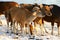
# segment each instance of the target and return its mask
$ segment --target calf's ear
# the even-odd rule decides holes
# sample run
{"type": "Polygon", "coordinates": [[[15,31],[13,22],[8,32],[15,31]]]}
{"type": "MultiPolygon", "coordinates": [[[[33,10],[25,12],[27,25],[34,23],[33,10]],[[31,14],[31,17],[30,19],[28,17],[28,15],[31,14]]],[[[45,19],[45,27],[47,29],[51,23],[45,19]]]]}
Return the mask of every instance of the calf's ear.
{"type": "Polygon", "coordinates": [[[40,4],[40,8],[43,8],[43,6],[44,5],[40,4]]]}
{"type": "Polygon", "coordinates": [[[52,7],[54,6],[49,6],[50,9],[54,8],[52,7]]]}

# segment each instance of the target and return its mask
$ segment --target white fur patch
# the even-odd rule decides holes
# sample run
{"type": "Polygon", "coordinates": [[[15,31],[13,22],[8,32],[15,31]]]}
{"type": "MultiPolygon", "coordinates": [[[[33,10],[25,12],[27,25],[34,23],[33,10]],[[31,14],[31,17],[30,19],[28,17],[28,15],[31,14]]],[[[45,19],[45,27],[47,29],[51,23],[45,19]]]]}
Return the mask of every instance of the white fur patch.
{"type": "Polygon", "coordinates": [[[33,15],[36,16],[36,12],[34,12],[33,15]]]}

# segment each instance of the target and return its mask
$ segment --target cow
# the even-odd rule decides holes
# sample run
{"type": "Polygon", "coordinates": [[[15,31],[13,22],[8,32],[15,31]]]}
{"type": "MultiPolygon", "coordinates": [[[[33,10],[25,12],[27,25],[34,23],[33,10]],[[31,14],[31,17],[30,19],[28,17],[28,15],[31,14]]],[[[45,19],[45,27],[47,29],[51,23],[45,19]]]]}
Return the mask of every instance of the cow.
{"type": "Polygon", "coordinates": [[[52,30],[51,34],[53,35],[53,30],[54,22],[57,23],[58,31],[58,36],[60,34],[59,30],[60,20],[59,22],[60,18],[60,10],[59,12],[60,8],[60,7],[56,5],[52,4],[47,6],[51,7],[50,8],[52,13],[52,16],[51,17],[47,17],[47,16],[44,18],[43,19],[48,22],[51,22],[52,28],[52,30]],[[48,21],[48,19],[49,19],[49,20],[48,21]]]}
{"type": "MultiPolygon", "coordinates": [[[[5,15],[5,18],[7,16],[6,13],[2,12],[7,10],[13,7],[19,7],[19,4],[15,2],[12,1],[10,2],[7,1],[7,2],[3,1],[0,2],[0,15],[2,15],[2,14],[5,15]]],[[[9,22],[11,22],[11,20],[7,18],[5,19],[7,20],[7,27],[9,27],[9,22]],[[8,21],[10,21],[8,22],[8,21]]],[[[7,33],[9,33],[7,32],[7,33]]]]}
{"type": "MultiPolygon", "coordinates": [[[[48,6],[49,7],[52,14],[52,16],[44,16],[46,17],[42,18],[42,24],[41,22],[40,25],[45,23],[43,21],[51,22],[52,27],[52,31],[51,33],[53,36],[53,29],[54,23],[57,23],[58,31],[58,36],[60,34],[59,31],[60,20],[59,22],[60,18],[60,15],[59,17],[60,13],[59,14],[60,7],[59,6],[52,4],[51,5],[43,4],[43,6],[48,6]]],[[[38,20],[40,20],[41,18],[38,17],[38,20]]],[[[48,8],[47,7],[47,9],[48,9],[48,8]]]]}
{"type": "Polygon", "coordinates": [[[3,14],[3,11],[7,10],[13,7],[18,7],[20,5],[17,3],[12,1],[10,2],[2,2],[4,1],[0,2],[0,15],[3,14]]]}
{"type": "MultiPolygon", "coordinates": [[[[1,1],[0,4],[0,15],[3,15],[1,14],[5,15],[4,14],[3,11],[7,10],[13,7],[19,7],[19,4],[15,2],[12,1],[10,2],[1,1]]],[[[7,24],[9,25],[8,21],[7,24]]],[[[8,19],[7,18],[7,20],[8,20],[8,19]]]]}

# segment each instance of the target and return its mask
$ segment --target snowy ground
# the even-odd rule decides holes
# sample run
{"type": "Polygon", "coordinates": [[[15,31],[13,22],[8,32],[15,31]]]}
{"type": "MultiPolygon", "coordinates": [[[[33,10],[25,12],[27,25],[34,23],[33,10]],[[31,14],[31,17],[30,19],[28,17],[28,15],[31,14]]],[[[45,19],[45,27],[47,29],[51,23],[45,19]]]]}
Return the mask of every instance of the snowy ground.
{"type": "MultiPolygon", "coordinates": [[[[60,36],[53,35],[49,34],[51,33],[51,27],[50,23],[45,22],[44,27],[45,25],[45,27],[49,33],[47,35],[47,32],[45,36],[37,35],[39,36],[35,35],[36,36],[31,38],[29,35],[25,36],[18,36],[14,34],[6,33],[7,29],[6,25],[6,21],[3,15],[2,15],[0,19],[1,19],[3,25],[0,26],[0,40],[60,40],[60,36]]],[[[57,34],[57,27],[55,22],[54,30],[54,34],[57,34]]]]}

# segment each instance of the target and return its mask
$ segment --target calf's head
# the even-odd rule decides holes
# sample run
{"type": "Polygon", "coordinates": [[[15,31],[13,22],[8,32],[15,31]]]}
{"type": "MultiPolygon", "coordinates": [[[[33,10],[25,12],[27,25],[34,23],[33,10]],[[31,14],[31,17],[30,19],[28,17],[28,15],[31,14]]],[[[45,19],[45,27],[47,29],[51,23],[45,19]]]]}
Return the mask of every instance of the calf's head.
{"type": "Polygon", "coordinates": [[[41,17],[45,17],[45,14],[42,13],[40,9],[40,7],[35,6],[32,10],[34,16],[41,17]]]}
{"type": "Polygon", "coordinates": [[[44,9],[47,16],[52,16],[52,14],[50,10],[51,10],[49,6],[44,6],[44,9]]]}

